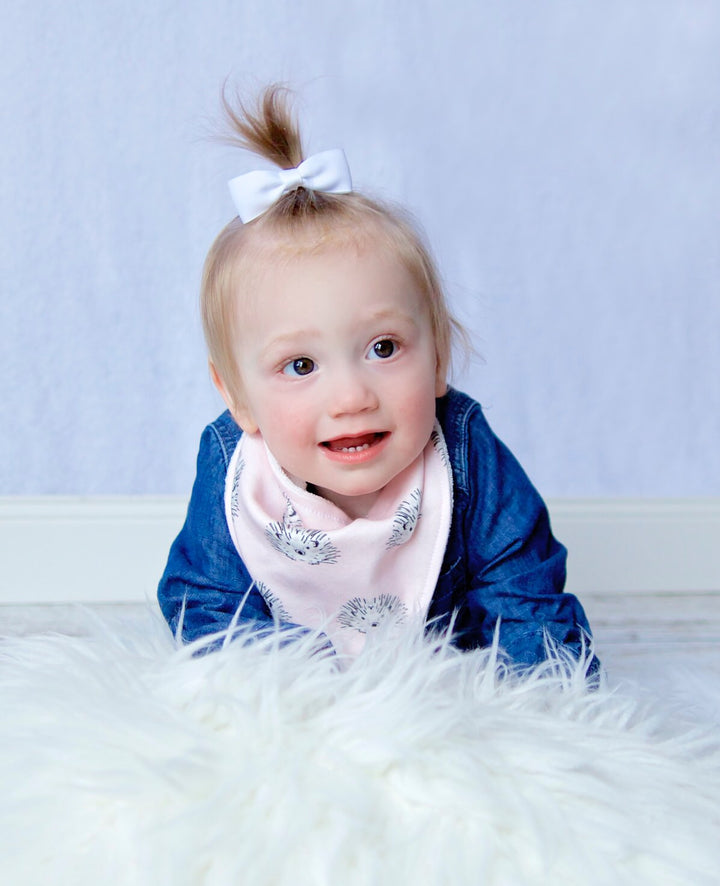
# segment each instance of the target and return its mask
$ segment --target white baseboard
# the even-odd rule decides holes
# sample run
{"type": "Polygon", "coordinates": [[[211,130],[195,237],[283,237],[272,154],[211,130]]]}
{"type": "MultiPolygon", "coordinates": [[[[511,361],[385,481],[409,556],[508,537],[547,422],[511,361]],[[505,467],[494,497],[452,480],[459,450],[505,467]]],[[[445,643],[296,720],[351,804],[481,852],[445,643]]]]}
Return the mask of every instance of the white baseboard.
{"type": "Polygon", "coordinates": [[[568,589],[578,593],[596,593],[720,592],[720,498],[701,499],[557,499],[548,501],[554,534],[568,547],[568,589]]]}
{"type": "Polygon", "coordinates": [[[187,500],[181,497],[147,497],[143,496],[83,497],[48,496],[44,497],[0,497],[0,603],[127,602],[154,598],[171,542],[183,524],[187,500]]]}
{"type": "MultiPolygon", "coordinates": [[[[170,544],[182,524],[186,506],[184,497],[0,497],[0,604],[83,602],[131,602],[154,598],[170,544]]],[[[555,499],[549,501],[555,535],[569,547],[568,589],[576,593],[720,592],[720,499],[632,500],[555,499]]]]}

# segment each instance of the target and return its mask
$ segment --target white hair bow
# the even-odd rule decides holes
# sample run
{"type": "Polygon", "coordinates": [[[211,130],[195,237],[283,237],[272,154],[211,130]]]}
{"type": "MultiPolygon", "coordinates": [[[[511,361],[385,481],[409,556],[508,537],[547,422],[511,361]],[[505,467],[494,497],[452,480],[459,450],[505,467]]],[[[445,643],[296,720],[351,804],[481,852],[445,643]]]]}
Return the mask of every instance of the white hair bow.
{"type": "Polygon", "coordinates": [[[228,183],[232,198],[239,216],[244,223],[250,222],[262,214],[281,198],[283,194],[300,187],[327,193],[349,193],[352,189],[352,182],[349,167],[343,149],[333,149],[310,156],[294,169],[282,170],[256,170],[231,179],[228,183]]]}

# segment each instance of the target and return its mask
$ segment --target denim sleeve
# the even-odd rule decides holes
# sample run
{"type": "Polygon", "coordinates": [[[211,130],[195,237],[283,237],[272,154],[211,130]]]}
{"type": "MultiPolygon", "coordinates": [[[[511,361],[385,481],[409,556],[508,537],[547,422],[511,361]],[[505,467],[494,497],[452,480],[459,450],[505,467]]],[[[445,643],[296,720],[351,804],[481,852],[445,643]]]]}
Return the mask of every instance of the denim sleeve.
{"type": "Polygon", "coordinates": [[[185,522],[170,550],[167,564],[158,589],[158,600],[162,611],[172,630],[176,632],[182,612],[182,639],[188,641],[228,628],[239,608],[242,623],[257,622],[259,627],[272,627],[273,621],[267,606],[256,588],[230,537],[224,510],[224,495],[227,461],[232,453],[227,453],[216,428],[210,424],[202,435],[197,462],[197,472],[185,522]]]}
{"type": "Polygon", "coordinates": [[[546,659],[546,638],[580,656],[590,636],[589,624],[581,605],[574,595],[564,592],[567,551],[553,536],[546,506],[512,453],[493,435],[478,404],[469,414],[465,431],[467,435],[467,461],[459,467],[462,477],[457,493],[461,498],[454,512],[462,518],[461,534],[465,543],[464,595],[457,609],[458,646],[465,647],[490,644],[499,622],[499,641],[502,648],[519,665],[532,665],[546,659]]]}

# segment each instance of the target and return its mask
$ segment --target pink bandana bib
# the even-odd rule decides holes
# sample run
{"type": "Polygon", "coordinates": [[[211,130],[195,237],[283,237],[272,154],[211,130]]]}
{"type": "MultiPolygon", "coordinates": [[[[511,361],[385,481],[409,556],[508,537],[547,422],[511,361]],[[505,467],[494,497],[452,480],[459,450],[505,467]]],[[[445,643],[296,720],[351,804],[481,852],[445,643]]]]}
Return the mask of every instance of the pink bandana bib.
{"type": "Polygon", "coordinates": [[[353,519],[333,503],[297,485],[279,466],[258,434],[242,436],[230,462],[226,481],[225,504],[227,521],[233,542],[261,594],[278,619],[326,631],[337,651],[357,655],[371,631],[425,617],[438,578],[449,533],[452,510],[452,478],[445,441],[438,423],[422,454],[383,489],[366,517],[353,519]]]}

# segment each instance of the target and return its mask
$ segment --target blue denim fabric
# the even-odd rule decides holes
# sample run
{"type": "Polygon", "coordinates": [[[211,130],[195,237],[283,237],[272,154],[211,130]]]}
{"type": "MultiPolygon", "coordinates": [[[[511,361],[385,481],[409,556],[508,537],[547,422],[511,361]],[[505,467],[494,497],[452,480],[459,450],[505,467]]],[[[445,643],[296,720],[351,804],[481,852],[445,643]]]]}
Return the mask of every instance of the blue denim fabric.
{"type": "MultiPolygon", "coordinates": [[[[518,664],[530,665],[546,659],[545,631],[552,640],[579,655],[590,626],[576,597],[563,591],[566,572],[566,550],[552,535],[546,506],[513,455],[493,434],[478,403],[452,388],[437,403],[437,414],[449,451],[454,476],[454,504],[452,522],[444,560],[428,614],[428,629],[448,627],[454,614],[453,641],[462,650],[491,644],[498,620],[500,646],[518,664]]],[[[224,492],[227,467],[242,432],[227,411],[205,429],[201,439],[195,481],[185,524],[173,545],[157,592],[161,609],[174,631],[184,603],[182,637],[187,641],[227,628],[241,603],[241,622],[253,621],[259,630],[273,626],[272,616],[232,543],[224,513],[224,492]]]]}

